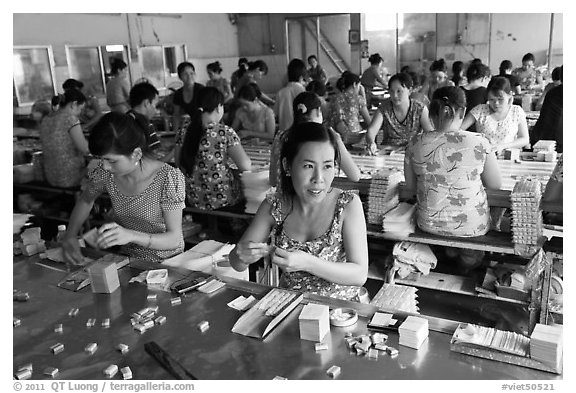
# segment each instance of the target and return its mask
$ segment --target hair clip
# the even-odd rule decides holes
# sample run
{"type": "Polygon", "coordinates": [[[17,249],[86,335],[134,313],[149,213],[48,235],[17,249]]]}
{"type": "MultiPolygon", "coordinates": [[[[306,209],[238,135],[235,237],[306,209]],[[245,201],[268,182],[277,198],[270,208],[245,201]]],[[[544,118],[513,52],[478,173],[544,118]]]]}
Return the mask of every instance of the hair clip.
{"type": "Polygon", "coordinates": [[[201,107],[198,107],[198,109],[201,113],[202,112],[205,110],[201,107]]]}
{"type": "Polygon", "coordinates": [[[297,109],[304,114],[307,112],[307,107],[302,103],[301,103],[297,105],[297,109]]]}

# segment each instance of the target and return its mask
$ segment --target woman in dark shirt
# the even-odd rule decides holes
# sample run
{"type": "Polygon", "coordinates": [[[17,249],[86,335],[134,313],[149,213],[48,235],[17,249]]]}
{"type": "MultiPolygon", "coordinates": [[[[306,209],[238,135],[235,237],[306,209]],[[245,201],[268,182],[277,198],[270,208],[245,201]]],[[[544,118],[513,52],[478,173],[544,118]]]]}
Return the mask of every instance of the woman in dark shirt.
{"type": "Polygon", "coordinates": [[[518,79],[515,75],[512,75],[513,67],[513,63],[509,60],[503,60],[499,67],[499,75],[508,79],[512,88],[513,92],[520,95],[521,91],[520,83],[518,79]]]}
{"type": "MultiPolygon", "coordinates": [[[[471,109],[480,104],[485,104],[487,100],[487,89],[486,87],[491,78],[490,70],[488,66],[480,63],[473,63],[468,67],[466,75],[468,82],[466,85],[461,87],[465,93],[467,105],[465,114],[467,114],[471,109]]],[[[475,124],[468,131],[476,132],[475,124]]]]}
{"type": "Polygon", "coordinates": [[[195,68],[193,64],[189,62],[181,62],[177,68],[178,75],[183,83],[183,87],[179,89],[175,92],[173,101],[174,107],[174,119],[173,130],[179,130],[182,123],[182,118],[185,114],[192,116],[196,111],[198,107],[198,93],[204,86],[201,84],[195,82],[195,68]]]}

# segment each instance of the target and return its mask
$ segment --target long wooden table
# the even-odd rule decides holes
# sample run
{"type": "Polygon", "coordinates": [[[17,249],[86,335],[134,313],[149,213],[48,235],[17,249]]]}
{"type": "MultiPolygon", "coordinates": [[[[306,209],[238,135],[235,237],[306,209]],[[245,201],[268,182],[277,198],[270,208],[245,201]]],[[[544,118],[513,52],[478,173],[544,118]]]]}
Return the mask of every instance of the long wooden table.
{"type": "MultiPolygon", "coordinates": [[[[398,346],[398,332],[390,332],[388,344],[399,349],[399,356],[393,358],[383,353],[375,360],[351,354],[344,342],[345,333],[350,332],[356,335],[369,333],[366,326],[368,319],[378,310],[376,306],[333,299],[307,294],[303,303],[316,302],[327,304],[331,307],[353,307],[361,316],[355,325],[348,327],[332,327],[324,341],[329,346],[328,350],[316,352],[312,341],[300,340],[298,316],[302,308],[301,303],[264,341],[232,333],[231,329],[241,314],[226,304],[240,295],[261,298],[270,287],[225,277],[226,287],[210,295],[194,292],[183,297],[181,305],[171,306],[172,294],[152,289],[140,284],[128,284],[128,279],[140,273],[141,269],[159,268],[157,264],[150,263],[124,267],[119,271],[121,287],[111,294],[93,294],[89,287],[80,292],[71,292],[55,286],[66,274],[38,265],[38,257],[16,258],[13,265],[13,284],[15,289],[30,293],[28,302],[14,302],[13,315],[21,319],[21,325],[13,329],[13,371],[30,362],[34,368],[32,379],[51,379],[42,373],[46,367],[57,367],[60,373],[54,379],[106,379],[103,370],[112,363],[121,368],[129,365],[136,380],[172,379],[145,351],[144,344],[151,341],[155,342],[199,380],[270,379],[280,376],[290,379],[319,380],[329,379],[325,371],[332,365],[340,365],[342,372],[338,379],[393,380],[562,379],[559,375],[451,352],[449,341],[457,323],[453,321],[429,317],[430,333],[428,339],[419,350],[398,346]],[[134,330],[130,322],[131,314],[149,305],[159,305],[158,314],[168,318],[165,324],[154,327],[142,334],[134,330]],[[96,342],[99,348],[91,356],[84,351],[85,345],[96,342]],[[49,348],[57,343],[64,344],[64,352],[54,355],[49,348]],[[114,348],[121,342],[131,348],[124,356],[114,348]],[[208,321],[210,326],[203,334],[196,326],[202,321],[208,321]],[[68,317],[68,311],[74,307],[80,309],[76,317],[68,317]],[[86,325],[88,318],[96,318],[96,324],[89,329],[86,325]],[[101,327],[103,318],[110,318],[110,328],[101,327]],[[63,333],[54,332],[56,324],[63,324],[63,333]],[[154,301],[147,298],[150,294],[158,295],[154,301]]],[[[170,280],[182,277],[187,271],[169,267],[170,280]]],[[[395,317],[402,318],[408,314],[395,313],[395,317]]],[[[122,380],[119,372],[112,380],[122,380]]]]}

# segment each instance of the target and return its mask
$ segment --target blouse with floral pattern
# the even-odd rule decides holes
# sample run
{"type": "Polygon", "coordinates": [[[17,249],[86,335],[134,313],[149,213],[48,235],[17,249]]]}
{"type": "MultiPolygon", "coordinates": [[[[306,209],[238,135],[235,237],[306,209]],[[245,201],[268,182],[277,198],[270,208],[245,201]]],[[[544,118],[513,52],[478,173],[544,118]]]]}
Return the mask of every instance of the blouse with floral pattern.
{"type": "Polygon", "coordinates": [[[360,123],[361,111],[362,108],[366,108],[366,101],[364,97],[350,90],[349,90],[337,95],[333,101],[330,111],[330,116],[329,125],[337,131],[337,125],[340,121],[344,122],[346,129],[346,134],[341,136],[345,142],[348,134],[362,131],[362,127],[360,123]]]}
{"type": "MultiPolygon", "coordinates": [[[[89,182],[81,197],[84,201],[91,202],[104,192],[109,194],[113,208],[112,215],[113,220],[123,227],[140,232],[153,234],[166,232],[166,225],[163,212],[167,210],[183,210],[185,205],[184,178],[180,170],[165,163],[156,173],[152,182],[144,191],[136,195],[125,195],[118,188],[113,174],[105,169],[101,163],[89,172],[89,182]]],[[[122,246],[122,250],[132,257],[159,262],[178,254],[184,250],[184,241],[181,234],[178,246],[174,249],[164,250],[151,249],[131,243],[122,246]]]]}
{"type": "Polygon", "coordinates": [[[512,142],[517,138],[519,123],[526,122],[526,115],[523,109],[517,105],[512,105],[504,119],[499,121],[494,119],[491,115],[489,104],[481,104],[471,109],[470,113],[476,120],[476,131],[484,135],[490,142],[493,148],[497,148],[499,145],[512,142]]]}
{"type": "MultiPolygon", "coordinates": [[[[191,206],[205,210],[212,210],[238,203],[242,196],[240,180],[234,177],[232,169],[228,163],[229,159],[228,149],[241,143],[234,129],[219,123],[212,123],[206,130],[201,139],[195,162],[194,169],[191,175],[186,174],[186,192],[188,200],[191,206]]],[[[187,154],[183,150],[181,154],[187,154]]]]}
{"type": "Polygon", "coordinates": [[[541,72],[534,67],[527,69],[522,68],[524,67],[520,67],[512,70],[512,75],[516,76],[521,87],[521,89],[526,90],[530,89],[530,87],[536,84],[537,78],[541,78],[541,72]]]}
{"type": "Polygon", "coordinates": [[[242,130],[248,130],[262,133],[266,133],[266,125],[270,123],[270,118],[274,124],[274,111],[269,107],[260,101],[258,100],[258,106],[256,110],[250,112],[240,107],[236,112],[236,118],[241,122],[237,129],[242,130]]]}
{"type": "Polygon", "coordinates": [[[411,165],[416,176],[417,184],[417,224],[423,231],[444,236],[471,237],[484,235],[489,230],[490,215],[487,197],[481,178],[487,155],[490,151],[490,145],[487,139],[481,135],[467,131],[458,130],[447,132],[427,132],[414,136],[407,147],[405,158],[411,165]]]}
{"type": "MultiPolygon", "coordinates": [[[[283,222],[289,209],[286,200],[281,198],[281,194],[267,194],[267,200],[271,205],[271,214],[276,222],[273,231],[273,245],[280,247],[289,251],[300,250],[326,260],[339,263],[346,263],[346,256],[342,234],[343,214],[344,208],[354,199],[354,193],[350,191],[339,191],[340,193],[337,199],[333,219],[329,229],[322,235],[312,240],[303,242],[292,239],[284,232],[283,222]]],[[[330,297],[349,300],[355,300],[360,287],[335,284],[326,280],[303,271],[283,272],[280,281],[280,287],[303,291],[330,297]]]]}
{"type": "Polygon", "coordinates": [[[392,100],[387,99],[379,106],[378,111],[383,115],[383,122],[381,128],[383,135],[382,144],[392,144],[398,146],[406,146],[413,135],[420,133],[422,129],[420,121],[422,113],[424,108],[424,104],[414,99],[410,99],[410,105],[406,117],[400,120],[396,117],[393,108],[392,100]]]}

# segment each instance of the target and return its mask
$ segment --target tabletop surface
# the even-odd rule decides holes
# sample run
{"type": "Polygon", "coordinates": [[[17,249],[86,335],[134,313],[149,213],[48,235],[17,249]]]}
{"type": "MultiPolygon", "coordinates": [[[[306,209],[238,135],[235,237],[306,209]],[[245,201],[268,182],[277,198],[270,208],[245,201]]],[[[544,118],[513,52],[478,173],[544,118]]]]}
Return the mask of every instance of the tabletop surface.
{"type": "MultiPolygon", "coordinates": [[[[13,370],[31,361],[34,368],[32,379],[46,379],[42,372],[47,366],[60,369],[56,379],[104,379],[103,369],[114,363],[120,368],[129,366],[135,379],[172,379],[145,351],[144,343],[155,341],[197,379],[212,380],[257,379],[267,380],[280,376],[290,379],[329,379],[325,371],[334,364],[342,368],[339,379],[457,379],[561,379],[558,375],[451,352],[449,348],[450,334],[431,331],[428,338],[419,350],[398,345],[398,334],[390,331],[388,344],[399,349],[399,356],[392,358],[381,352],[376,360],[354,355],[345,347],[344,336],[347,331],[357,335],[370,333],[366,327],[367,317],[376,310],[374,306],[348,302],[357,305],[361,316],[355,326],[332,328],[323,342],[328,343],[328,350],[316,352],[312,341],[300,340],[298,318],[302,303],[262,341],[230,332],[241,313],[229,307],[227,303],[239,296],[253,294],[259,300],[269,288],[258,284],[230,279],[226,287],[210,295],[196,292],[183,297],[181,305],[171,306],[172,294],[148,288],[141,284],[127,283],[130,277],[139,274],[139,270],[124,266],[119,272],[122,287],[111,294],[94,294],[88,288],[78,293],[58,288],[56,284],[66,273],[37,265],[37,256],[16,260],[13,266],[13,288],[30,293],[28,302],[14,302],[14,316],[21,319],[21,326],[15,327],[13,333],[13,370]],[[167,322],[141,334],[134,330],[129,321],[132,313],[154,303],[159,306],[158,314],[166,316],[167,322]],[[96,342],[99,348],[92,356],[84,352],[85,345],[96,342]],[[56,355],[51,354],[50,347],[57,343],[64,343],[64,351],[56,355]],[[120,343],[128,345],[130,349],[124,356],[114,348],[120,343]],[[196,327],[202,321],[208,321],[211,327],[203,333],[196,327]],[[80,308],[77,317],[68,317],[68,311],[74,307],[80,308]],[[85,322],[90,318],[96,318],[96,325],[88,329],[85,322]],[[101,327],[101,320],[111,318],[110,328],[101,327]],[[53,328],[61,322],[64,333],[56,333],[53,328]],[[158,295],[154,302],[146,297],[153,293],[158,295]]],[[[316,302],[326,300],[332,307],[345,301],[317,297],[316,302]]],[[[181,277],[183,273],[170,270],[170,278],[181,277]]],[[[122,379],[119,372],[113,379],[122,379]]]]}

